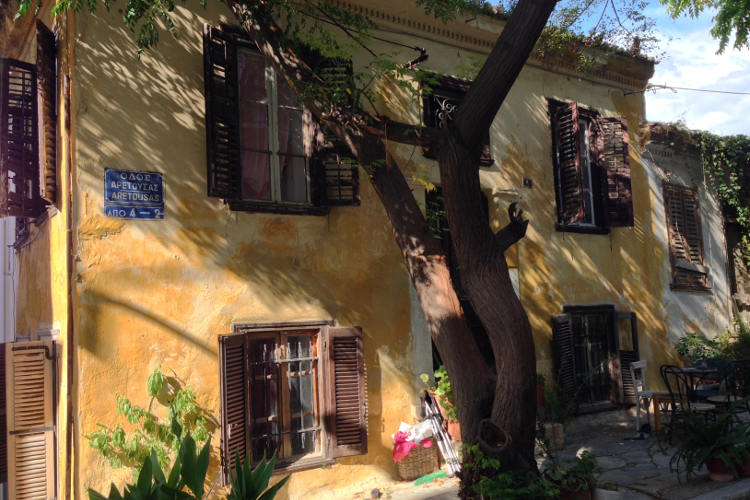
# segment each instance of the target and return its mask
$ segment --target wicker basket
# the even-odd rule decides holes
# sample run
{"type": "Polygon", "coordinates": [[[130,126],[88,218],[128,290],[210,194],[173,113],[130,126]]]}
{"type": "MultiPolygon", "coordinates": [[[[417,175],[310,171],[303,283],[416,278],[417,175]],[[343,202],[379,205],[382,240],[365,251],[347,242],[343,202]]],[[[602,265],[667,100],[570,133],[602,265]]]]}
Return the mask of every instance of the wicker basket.
{"type": "Polygon", "coordinates": [[[412,449],[409,454],[397,463],[399,475],[403,480],[413,480],[433,472],[439,467],[437,444],[433,438],[431,438],[432,444],[431,448],[426,448],[420,445],[412,449]]]}

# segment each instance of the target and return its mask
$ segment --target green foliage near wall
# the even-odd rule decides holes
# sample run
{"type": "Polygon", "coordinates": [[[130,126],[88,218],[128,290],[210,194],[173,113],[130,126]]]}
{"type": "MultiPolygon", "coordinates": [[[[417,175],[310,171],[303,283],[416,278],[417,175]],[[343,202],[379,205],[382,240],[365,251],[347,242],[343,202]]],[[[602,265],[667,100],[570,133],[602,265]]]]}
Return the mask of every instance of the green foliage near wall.
{"type": "Polygon", "coordinates": [[[151,399],[147,409],[134,405],[125,395],[117,395],[116,414],[124,417],[133,430],[128,432],[122,424],[117,424],[111,428],[99,423],[97,430],[85,436],[91,446],[98,451],[107,459],[111,466],[116,468],[127,467],[137,470],[154,453],[162,469],[166,467],[178,452],[182,443],[182,437],[188,436],[199,444],[207,442],[211,430],[216,428],[215,419],[199,406],[193,389],[182,386],[174,377],[166,377],[158,367],[150,375],[147,382],[147,392],[151,399]],[[167,407],[167,419],[159,418],[155,413],[154,403],[167,407]]]}

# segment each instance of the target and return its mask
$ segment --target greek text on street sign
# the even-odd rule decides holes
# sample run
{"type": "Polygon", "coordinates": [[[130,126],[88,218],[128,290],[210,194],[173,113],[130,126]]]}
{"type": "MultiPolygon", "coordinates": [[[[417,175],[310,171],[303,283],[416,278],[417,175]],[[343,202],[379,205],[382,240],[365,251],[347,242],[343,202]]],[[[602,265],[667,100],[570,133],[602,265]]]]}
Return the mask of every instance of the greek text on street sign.
{"type": "Polygon", "coordinates": [[[162,173],[105,169],[105,193],[104,206],[105,216],[130,219],[164,219],[164,200],[163,177],[162,173]]]}

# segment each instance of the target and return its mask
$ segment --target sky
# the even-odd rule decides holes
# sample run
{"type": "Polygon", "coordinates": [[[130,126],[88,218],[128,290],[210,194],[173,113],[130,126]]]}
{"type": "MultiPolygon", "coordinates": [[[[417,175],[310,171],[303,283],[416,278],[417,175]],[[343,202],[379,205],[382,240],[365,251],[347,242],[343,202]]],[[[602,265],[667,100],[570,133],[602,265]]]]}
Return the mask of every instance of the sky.
{"type": "MultiPolygon", "coordinates": [[[[665,84],[669,86],[741,92],[750,92],[750,49],[738,51],[728,47],[722,55],[716,54],[719,42],[710,36],[712,14],[705,12],[699,19],[683,18],[674,21],[666,14],[665,7],[654,1],[645,13],[655,19],[662,39],[660,50],[664,53],[650,82],[654,84],[665,84]]],[[[750,95],[737,95],[679,90],[646,91],[646,112],[648,121],[683,122],[688,128],[706,130],[723,135],[743,134],[750,136],[750,95]]]]}

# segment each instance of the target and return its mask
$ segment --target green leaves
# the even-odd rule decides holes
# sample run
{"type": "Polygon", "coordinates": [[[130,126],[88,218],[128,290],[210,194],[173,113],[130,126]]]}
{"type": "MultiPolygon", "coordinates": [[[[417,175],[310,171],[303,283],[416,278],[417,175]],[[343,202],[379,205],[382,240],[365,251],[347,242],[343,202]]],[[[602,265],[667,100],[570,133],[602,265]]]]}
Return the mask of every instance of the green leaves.
{"type": "Polygon", "coordinates": [[[272,500],[278,492],[288,480],[290,476],[288,475],[282,479],[273,486],[266,490],[276,462],[276,454],[274,453],[270,460],[266,460],[265,455],[253,471],[250,468],[250,458],[248,457],[243,465],[238,454],[235,457],[235,462],[234,471],[230,473],[231,487],[231,491],[227,497],[227,500],[272,500]]]}

